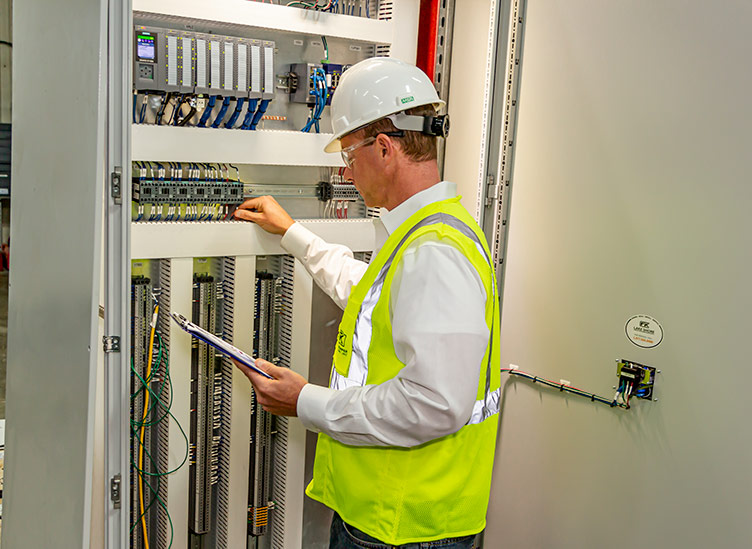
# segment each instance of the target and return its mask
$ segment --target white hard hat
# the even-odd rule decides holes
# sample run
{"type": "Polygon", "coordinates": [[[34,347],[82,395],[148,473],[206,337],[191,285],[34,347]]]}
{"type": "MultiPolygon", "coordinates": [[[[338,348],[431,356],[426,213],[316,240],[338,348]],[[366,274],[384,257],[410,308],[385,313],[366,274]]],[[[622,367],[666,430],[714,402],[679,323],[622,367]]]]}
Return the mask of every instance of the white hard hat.
{"type": "MultiPolygon", "coordinates": [[[[341,150],[340,139],[353,131],[382,118],[415,107],[432,104],[437,109],[445,104],[438,96],[433,84],[424,72],[414,66],[392,58],[374,57],[357,63],[344,72],[331,101],[331,115],[334,138],[325,146],[325,152],[337,152],[341,150]]],[[[406,127],[403,129],[414,130],[418,128],[406,127]]]]}

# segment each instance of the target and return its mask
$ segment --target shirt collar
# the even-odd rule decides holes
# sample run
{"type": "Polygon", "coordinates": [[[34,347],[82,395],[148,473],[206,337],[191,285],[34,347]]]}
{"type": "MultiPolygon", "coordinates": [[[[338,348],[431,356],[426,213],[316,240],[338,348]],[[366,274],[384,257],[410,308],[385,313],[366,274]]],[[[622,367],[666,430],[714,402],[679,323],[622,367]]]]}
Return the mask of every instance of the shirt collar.
{"type": "Polygon", "coordinates": [[[397,228],[419,210],[430,204],[455,197],[457,194],[456,184],[448,181],[442,181],[430,187],[415,194],[390,211],[383,209],[380,218],[388,234],[392,234],[397,228]]]}

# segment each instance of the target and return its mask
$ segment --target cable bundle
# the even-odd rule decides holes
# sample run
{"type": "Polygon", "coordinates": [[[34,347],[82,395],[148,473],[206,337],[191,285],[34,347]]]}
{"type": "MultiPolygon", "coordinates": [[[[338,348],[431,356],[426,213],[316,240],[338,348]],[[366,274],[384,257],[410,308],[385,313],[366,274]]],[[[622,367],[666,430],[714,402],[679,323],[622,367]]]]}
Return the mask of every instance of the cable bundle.
{"type": "Polygon", "coordinates": [[[313,89],[311,92],[315,99],[314,105],[311,109],[306,125],[302,128],[301,132],[310,132],[311,128],[315,128],[315,132],[319,134],[320,128],[319,124],[328,96],[328,88],[326,79],[326,75],[322,68],[316,68],[311,76],[313,83],[313,89]]]}
{"type": "Polygon", "coordinates": [[[137,476],[139,516],[130,529],[131,536],[137,527],[141,525],[145,549],[149,549],[149,539],[146,518],[149,511],[155,503],[164,510],[170,525],[171,533],[168,548],[172,546],[174,527],[166,504],[159,495],[161,478],[175,472],[186,463],[189,453],[189,441],[182,427],[171,411],[173,390],[169,369],[169,355],[163,348],[162,336],[156,331],[159,306],[155,299],[155,305],[153,310],[145,376],[144,378],[135,369],[133,357],[131,359],[131,371],[141,386],[131,396],[132,404],[142,393],[144,398],[143,411],[140,420],[131,418],[131,437],[138,446],[138,463],[130,462],[137,476]],[[158,472],[157,462],[146,447],[144,441],[147,428],[154,428],[169,417],[173,418],[185,440],[186,448],[183,460],[174,470],[158,472]],[[155,472],[149,472],[144,469],[144,458],[149,460],[151,467],[155,472]],[[147,488],[150,493],[148,505],[145,505],[145,492],[147,488]],[[156,477],[156,487],[152,486],[147,477],[156,477]],[[156,361],[154,357],[155,336],[157,340],[156,361]],[[156,391],[150,386],[159,382],[159,387],[156,391]],[[160,369],[164,370],[164,375],[159,377],[160,369]]]}
{"type": "MultiPolygon", "coordinates": [[[[535,383],[539,383],[545,386],[557,389],[560,391],[588,398],[592,401],[602,403],[614,407],[629,409],[628,400],[624,402],[618,402],[616,396],[612,401],[606,398],[574,387],[563,381],[559,383],[524,372],[520,371],[515,368],[505,368],[500,370],[503,373],[508,373],[512,376],[522,377],[535,383]]],[[[620,394],[617,391],[617,396],[620,394]]]]}

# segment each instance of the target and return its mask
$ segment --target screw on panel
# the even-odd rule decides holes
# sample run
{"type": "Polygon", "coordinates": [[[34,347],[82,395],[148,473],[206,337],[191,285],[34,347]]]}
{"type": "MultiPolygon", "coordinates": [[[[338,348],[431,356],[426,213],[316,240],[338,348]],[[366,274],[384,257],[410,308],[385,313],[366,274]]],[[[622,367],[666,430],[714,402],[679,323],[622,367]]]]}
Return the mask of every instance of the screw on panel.
{"type": "Polygon", "coordinates": [[[110,487],[111,491],[110,493],[113,504],[114,509],[121,509],[121,476],[118,472],[111,480],[110,487]]]}
{"type": "Polygon", "coordinates": [[[115,167],[115,168],[111,175],[111,195],[114,200],[114,204],[122,204],[122,194],[121,181],[122,169],[119,167],[115,167]]]}
{"type": "Polygon", "coordinates": [[[105,336],[101,339],[103,340],[103,349],[105,353],[120,352],[120,336],[105,336]]]}

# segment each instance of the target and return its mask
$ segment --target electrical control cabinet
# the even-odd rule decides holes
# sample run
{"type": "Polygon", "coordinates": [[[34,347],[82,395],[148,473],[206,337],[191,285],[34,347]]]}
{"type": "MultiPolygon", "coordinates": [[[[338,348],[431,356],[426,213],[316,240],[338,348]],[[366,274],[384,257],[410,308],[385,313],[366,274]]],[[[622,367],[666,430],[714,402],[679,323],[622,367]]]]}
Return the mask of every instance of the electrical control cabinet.
{"type": "MultiPolygon", "coordinates": [[[[352,184],[343,180],[341,156],[322,152],[331,137],[329,102],[345,68],[373,55],[388,55],[416,63],[419,0],[368,0],[332,3],[331,12],[252,1],[219,0],[215,2],[134,0],[88,16],[83,0],[73,0],[92,28],[99,28],[101,52],[87,57],[81,72],[99,91],[86,97],[100,103],[101,127],[81,122],[86,148],[62,142],[54,128],[56,146],[88,154],[87,165],[74,168],[108,180],[87,203],[98,200],[99,205],[66,220],[69,225],[89,223],[89,212],[105,213],[104,242],[87,236],[85,248],[102,261],[104,298],[92,294],[103,315],[101,333],[94,324],[89,347],[102,385],[90,398],[75,398],[73,418],[88,421],[52,444],[65,453],[65,463],[93,467],[93,501],[72,489],[66,490],[66,505],[80,510],[91,532],[61,525],[57,517],[45,517],[44,525],[24,538],[14,526],[13,513],[25,510],[37,488],[54,491],[49,482],[24,474],[23,464],[15,469],[26,491],[11,490],[3,541],[8,547],[49,546],[46,524],[54,525],[62,547],[152,548],[311,548],[327,537],[329,517],[303,496],[313,447],[307,449],[306,432],[298,420],[271,416],[259,408],[247,379],[227,358],[193,340],[169,319],[169,312],[177,311],[225,340],[312,379],[326,380],[330,366],[312,327],[338,324],[330,309],[314,305],[313,279],[279,246],[279,240],[251,224],[233,220],[232,211],[243,199],[271,193],[301,224],[328,241],[346,245],[366,260],[375,245],[374,209],[368,208],[352,184]],[[291,99],[289,69],[293,64],[316,65],[327,88],[316,105],[291,99]],[[89,433],[82,446],[66,443],[81,432],[89,433]],[[107,78],[98,73],[106,58],[107,78]]],[[[19,18],[30,30],[48,17],[30,5],[19,8],[19,18]]],[[[19,67],[34,66],[48,57],[49,48],[39,58],[35,48],[20,48],[19,67]]],[[[77,370],[63,397],[97,386],[77,370]]],[[[66,332],[92,323],[66,323],[66,332]]],[[[15,348],[36,352],[36,347],[18,343],[15,348]]],[[[25,456],[22,445],[17,445],[15,457],[25,456]]],[[[59,279],[50,292],[61,294],[59,279]]],[[[83,188],[84,180],[74,180],[73,188],[83,188]]]]}
{"type": "Polygon", "coordinates": [[[177,311],[210,332],[280,366],[294,368],[303,375],[326,378],[328,367],[317,373],[309,370],[311,325],[319,322],[311,298],[312,281],[299,264],[258,228],[232,219],[234,208],[250,197],[271,194],[296,218],[328,240],[345,244],[361,255],[372,251],[374,234],[371,218],[379,214],[366,206],[353,184],[342,179],[342,158],[321,151],[330,131],[328,105],[345,68],[374,54],[387,55],[395,26],[379,8],[391,3],[369,1],[369,18],[354,13],[321,13],[328,30],[320,32],[313,20],[304,32],[294,27],[303,10],[248,2],[255,15],[271,9],[292,28],[271,29],[249,17],[244,24],[218,24],[209,9],[203,19],[174,13],[167,17],[145,10],[134,13],[132,144],[130,187],[131,348],[133,364],[129,391],[129,413],[133,427],[128,435],[131,467],[128,472],[129,548],[162,547],[172,538],[174,546],[205,549],[232,547],[283,549],[306,546],[327,536],[328,519],[304,526],[310,505],[304,502],[305,432],[295,420],[273,416],[261,408],[246,378],[219,352],[188,337],[169,322],[169,311],[177,311]],[[383,42],[364,43],[347,28],[353,24],[385,31],[383,42]],[[322,52],[333,62],[320,63],[322,52]]]}

